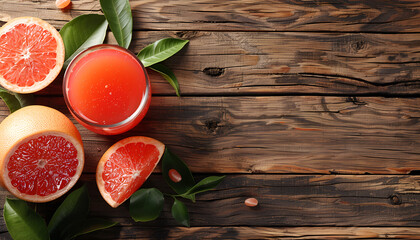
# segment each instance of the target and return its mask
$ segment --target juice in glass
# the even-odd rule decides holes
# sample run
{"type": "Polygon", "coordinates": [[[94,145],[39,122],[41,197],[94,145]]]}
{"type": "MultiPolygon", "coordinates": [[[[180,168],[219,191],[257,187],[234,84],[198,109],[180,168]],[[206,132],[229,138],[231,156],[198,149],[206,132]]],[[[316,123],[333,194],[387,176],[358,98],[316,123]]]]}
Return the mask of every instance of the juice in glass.
{"type": "Polygon", "coordinates": [[[65,74],[63,84],[63,92],[66,103],[71,113],[77,121],[90,130],[97,133],[109,135],[122,133],[129,130],[138,124],[145,115],[150,104],[151,94],[150,84],[146,70],[136,56],[126,49],[114,45],[102,44],[87,49],[75,57],[68,67],[65,74]]]}

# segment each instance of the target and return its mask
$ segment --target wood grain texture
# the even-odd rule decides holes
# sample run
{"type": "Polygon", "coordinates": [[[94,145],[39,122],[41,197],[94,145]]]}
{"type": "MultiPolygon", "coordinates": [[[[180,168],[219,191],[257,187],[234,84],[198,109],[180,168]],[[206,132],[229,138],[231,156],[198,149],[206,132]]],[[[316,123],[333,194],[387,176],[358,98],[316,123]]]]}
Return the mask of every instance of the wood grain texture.
{"type": "MultiPolygon", "coordinates": [[[[383,226],[395,227],[400,226],[420,227],[420,214],[417,210],[420,206],[420,176],[350,175],[282,175],[274,174],[268,175],[256,174],[248,175],[228,175],[222,183],[213,191],[197,195],[197,203],[192,203],[188,200],[184,201],[188,207],[191,220],[191,226],[249,226],[260,227],[289,226],[293,227],[302,226],[383,226]],[[258,198],[259,206],[252,208],[245,206],[244,200],[250,197],[258,198]]],[[[92,176],[85,174],[84,179],[88,184],[93,199],[99,199],[91,209],[92,216],[116,218],[122,226],[137,226],[129,217],[127,204],[118,209],[111,209],[100,196],[96,189],[96,183],[91,184],[92,176]]],[[[139,227],[143,225],[152,227],[167,226],[180,226],[171,217],[170,209],[172,201],[167,199],[161,217],[155,221],[144,224],[138,224],[139,227]]],[[[153,175],[144,187],[156,187],[170,193],[160,175],[153,175]]],[[[205,176],[194,176],[199,180],[205,176]]]]}
{"type": "MultiPolygon", "coordinates": [[[[156,228],[152,227],[135,226],[131,227],[116,227],[76,238],[79,240],[126,239],[124,240],[155,239],[182,239],[186,240],[205,239],[277,239],[279,238],[287,240],[292,239],[320,239],[322,240],[329,239],[420,239],[420,228],[416,227],[389,227],[385,228],[381,227],[193,227],[189,228],[181,227],[160,227],[156,228]]],[[[5,240],[13,240],[7,232],[5,233],[0,233],[0,239],[5,240]]]]}
{"type": "MultiPolygon", "coordinates": [[[[266,33],[198,32],[181,32],[136,32],[132,51],[138,52],[149,43],[165,37],[180,37],[191,40],[186,49],[167,61],[168,65],[174,70],[179,79],[182,93],[198,95],[207,94],[291,94],[381,94],[420,94],[420,34],[366,34],[354,33],[350,34],[332,33],[280,33],[270,32],[266,33]]],[[[163,81],[165,89],[155,85],[154,93],[168,93],[168,84],[163,81]]]]}
{"type": "MultiPolygon", "coordinates": [[[[241,173],[354,173],[389,173],[393,174],[408,173],[412,170],[419,170],[420,140],[419,136],[420,122],[420,99],[366,97],[362,98],[299,96],[288,97],[276,96],[268,97],[153,97],[151,106],[147,115],[143,122],[131,131],[125,134],[111,137],[94,134],[77,124],[84,141],[87,161],[85,171],[94,173],[98,161],[106,149],[118,140],[134,135],[145,135],[161,140],[178,155],[187,162],[194,172],[241,173]]],[[[38,103],[56,108],[65,113],[72,119],[61,97],[37,97],[38,103]]],[[[0,120],[9,114],[5,104],[1,103],[0,120]]]]}
{"type": "MultiPolygon", "coordinates": [[[[265,33],[173,31],[167,32],[146,31],[135,33],[131,50],[137,53],[145,46],[159,39],[167,37],[180,37],[191,40],[186,48],[166,62],[178,78],[182,95],[254,95],[321,94],[382,95],[391,96],[420,94],[420,34],[359,34],[323,33],[283,33],[269,32],[265,33]]],[[[173,88],[160,76],[150,71],[153,95],[175,95],[173,88]]],[[[39,94],[62,94],[61,79],[57,79],[53,84],[39,94]]]]}
{"type": "MultiPolygon", "coordinates": [[[[420,17],[420,3],[416,0],[373,0],[369,1],[355,0],[335,1],[337,0],[308,1],[304,0],[280,1],[235,0],[231,1],[213,0],[170,1],[148,0],[131,0],[135,29],[162,30],[195,30],[218,31],[334,31],[347,32],[351,31],[364,32],[419,32],[418,25],[420,17]]],[[[56,27],[61,28],[65,22],[81,14],[88,13],[100,13],[100,8],[99,2],[94,0],[85,0],[73,1],[71,10],[61,11],[55,7],[54,2],[45,0],[37,1],[24,1],[2,0],[0,8],[0,20],[6,21],[12,18],[30,14],[35,17],[46,19],[56,27]]]]}
{"type": "MultiPolygon", "coordinates": [[[[408,232],[409,236],[420,231],[420,214],[417,210],[420,206],[420,176],[352,175],[315,175],[241,174],[239,175],[228,175],[225,179],[216,189],[209,192],[197,195],[197,200],[195,204],[187,200],[183,201],[188,207],[192,227],[214,227],[214,234],[220,237],[225,233],[223,229],[227,227],[281,227],[330,227],[338,229],[345,227],[343,231],[331,232],[331,234],[347,233],[357,236],[364,232],[352,232],[351,227],[391,227],[378,232],[371,232],[371,239],[378,235],[387,233],[396,235],[401,234],[397,227],[417,227],[408,232]],[[244,200],[252,196],[259,200],[259,206],[252,208],[245,206],[244,200]]],[[[129,239],[139,236],[144,232],[148,236],[162,227],[168,232],[156,233],[155,237],[172,232],[170,236],[174,237],[181,228],[173,219],[170,212],[172,200],[167,199],[161,216],[154,221],[146,223],[136,223],[129,217],[128,201],[116,209],[111,208],[102,198],[96,187],[96,183],[93,174],[84,174],[79,184],[86,183],[92,200],[90,216],[104,218],[109,218],[119,222],[119,226],[93,235],[97,239],[129,239]]],[[[160,174],[153,174],[148,180],[144,187],[156,187],[165,192],[170,192],[160,174]]],[[[44,214],[47,219],[52,215],[53,211],[63,199],[44,204],[37,204],[38,211],[44,214]]],[[[267,237],[263,231],[257,231],[254,238],[267,237]]],[[[5,191],[0,191],[0,201],[3,206],[5,191]]],[[[206,176],[194,174],[198,181],[206,176]]],[[[185,234],[194,232],[194,228],[190,230],[185,229],[185,234]]],[[[281,229],[274,230],[273,234],[281,234],[281,229]]],[[[227,232],[228,236],[234,237],[235,232],[227,232]]],[[[315,230],[314,236],[323,232],[315,230]]],[[[3,223],[0,230],[5,231],[3,223]]]]}
{"type": "Polygon", "coordinates": [[[200,239],[277,239],[281,238],[286,240],[291,239],[350,239],[420,239],[420,228],[413,227],[409,228],[402,227],[398,228],[353,227],[198,227],[186,228],[182,227],[164,228],[153,228],[128,227],[120,229],[119,235],[109,231],[105,231],[95,234],[87,235],[80,239],[111,239],[108,234],[112,234],[121,239],[183,239],[187,240],[200,239]]]}

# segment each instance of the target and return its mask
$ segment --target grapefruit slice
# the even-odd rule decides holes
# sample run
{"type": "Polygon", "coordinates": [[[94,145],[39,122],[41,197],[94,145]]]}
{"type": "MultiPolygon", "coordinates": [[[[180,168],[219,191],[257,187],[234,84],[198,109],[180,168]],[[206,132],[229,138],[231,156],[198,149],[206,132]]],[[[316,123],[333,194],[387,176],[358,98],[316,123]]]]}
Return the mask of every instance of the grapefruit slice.
{"type": "Polygon", "coordinates": [[[110,147],[101,158],[98,164],[96,174],[96,181],[100,192],[105,201],[112,207],[116,208],[131,196],[134,192],[140,188],[153,171],[164,153],[165,145],[159,141],[151,138],[139,136],[135,136],[121,140],[110,147]]]}
{"type": "Polygon", "coordinates": [[[71,121],[63,114],[56,110],[45,106],[37,106],[33,105],[19,109],[4,119],[0,126],[0,184],[15,196],[26,201],[35,202],[45,202],[53,200],[65,194],[76,182],[79,178],[82,172],[84,164],[84,152],[81,137],[78,131],[71,121]]]}
{"type": "Polygon", "coordinates": [[[5,88],[11,91],[19,93],[30,93],[38,91],[49,85],[57,76],[60,72],[64,62],[65,54],[65,50],[63,41],[57,30],[52,26],[46,22],[40,19],[32,17],[23,17],[12,19],[0,29],[0,84],[5,88]]]}

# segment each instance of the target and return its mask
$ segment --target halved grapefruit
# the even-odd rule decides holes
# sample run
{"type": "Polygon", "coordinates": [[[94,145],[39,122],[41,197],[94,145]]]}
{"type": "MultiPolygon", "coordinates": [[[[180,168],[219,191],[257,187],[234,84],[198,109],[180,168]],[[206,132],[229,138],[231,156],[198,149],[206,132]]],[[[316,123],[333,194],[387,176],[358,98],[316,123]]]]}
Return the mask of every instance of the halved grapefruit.
{"type": "Polygon", "coordinates": [[[103,155],[98,164],[96,174],[96,181],[100,192],[105,201],[112,207],[116,208],[131,196],[134,192],[140,188],[153,171],[164,153],[165,145],[159,141],[151,138],[140,136],[135,136],[121,140],[110,147],[103,155]]]}
{"type": "Polygon", "coordinates": [[[84,151],[81,137],[78,131],[74,125],[65,115],[58,111],[49,107],[32,105],[22,108],[16,111],[4,119],[0,125],[0,181],[1,185],[18,198],[32,202],[45,202],[53,200],[61,196],[69,190],[76,182],[79,178],[82,172],[84,164],[84,151]]]}
{"type": "Polygon", "coordinates": [[[19,17],[11,20],[0,28],[0,85],[11,91],[19,93],[30,93],[38,91],[49,85],[57,76],[60,72],[64,62],[65,54],[64,42],[56,29],[46,22],[38,18],[30,17],[19,17]]]}

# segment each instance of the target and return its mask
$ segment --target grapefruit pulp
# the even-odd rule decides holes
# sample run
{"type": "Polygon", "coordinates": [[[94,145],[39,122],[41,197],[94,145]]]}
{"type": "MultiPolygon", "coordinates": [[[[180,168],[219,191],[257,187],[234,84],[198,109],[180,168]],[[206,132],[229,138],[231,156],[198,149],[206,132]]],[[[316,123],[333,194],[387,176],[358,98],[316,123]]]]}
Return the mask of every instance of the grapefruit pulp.
{"type": "Polygon", "coordinates": [[[112,207],[117,207],[130,197],[134,192],[140,188],[153,171],[164,153],[165,145],[159,141],[151,138],[139,136],[135,136],[121,140],[110,147],[101,158],[98,164],[96,174],[96,181],[100,192],[105,201],[112,207]]]}
{"type": "Polygon", "coordinates": [[[19,17],[11,20],[0,28],[0,84],[5,88],[11,91],[21,93],[30,93],[38,91],[49,85],[57,76],[60,72],[64,62],[65,54],[65,50],[63,41],[57,30],[52,26],[46,22],[38,18],[30,17],[19,17]]]}
{"type": "Polygon", "coordinates": [[[0,125],[0,181],[1,185],[18,198],[32,202],[45,202],[53,200],[61,196],[65,193],[76,183],[82,172],[84,164],[84,155],[83,146],[80,134],[74,125],[65,115],[54,109],[43,106],[37,106],[33,105],[18,110],[6,117],[0,125]]]}

